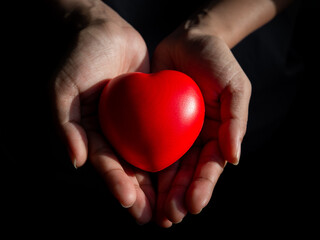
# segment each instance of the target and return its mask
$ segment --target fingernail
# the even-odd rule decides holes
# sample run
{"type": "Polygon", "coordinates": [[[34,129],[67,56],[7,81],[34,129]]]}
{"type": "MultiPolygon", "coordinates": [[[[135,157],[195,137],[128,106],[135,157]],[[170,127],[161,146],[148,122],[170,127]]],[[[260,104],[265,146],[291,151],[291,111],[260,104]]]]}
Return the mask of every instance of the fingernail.
{"type": "Polygon", "coordinates": [[[77,163],[75,157],[73,160],[73,165],[76,170],[77,168],[77,163]]]}
{"type": "Polygon", "coordinates": [[[127,208],[126,209],[131,207],[131,204],[130,206],[124,205],[120,203],[123,208],[127,208]]]}
{"type": "Polygon", "coordinates": [[[68,150],[70,161],[71,159],[72,165],[73,165],[76,170],[77,168],[77,162],[75,157],[74,156],[74,155],[70,149],[68,147],[67,151],[68,150]]]}
{"type": "Polygon", "coordinates": [[[237,149],[236,162],[235,161],[234,165],[238,165],[240,160],[241,150],[241,142],[239,141],[237,149]]]}

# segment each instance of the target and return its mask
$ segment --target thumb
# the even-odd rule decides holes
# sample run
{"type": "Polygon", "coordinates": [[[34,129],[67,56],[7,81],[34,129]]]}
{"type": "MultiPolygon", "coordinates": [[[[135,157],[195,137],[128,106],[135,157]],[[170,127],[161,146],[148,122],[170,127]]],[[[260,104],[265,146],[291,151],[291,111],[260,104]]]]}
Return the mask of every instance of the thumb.
{"type": "Polygon", "coordinates": [[[81,121],[80,100],[78,88],[68,78],[64,78],[61,73],[53,83],[53,92],[52,96],[54,112],[56,119],[57,125],[60,133],[67,147],[70,159],[75,168],[82,166],[85,162],[87,158],[88,146],[87,148],[88,143],[86,133],[80,123],[81,121]]]}
{"type": "Polygon", "coordinates": [[[222,92],[220,97],[221,105],[221,119],[222,123],[219,130],[219,144],[224,157],[227,161],[231,163],[236,165],[239,163],[241,148],[241,144],[246,131],[247,124],[249,103],[251,94],[251,84],[247,77],[243,71],[239,71],[237,75],[233,78],[222,92]]]}

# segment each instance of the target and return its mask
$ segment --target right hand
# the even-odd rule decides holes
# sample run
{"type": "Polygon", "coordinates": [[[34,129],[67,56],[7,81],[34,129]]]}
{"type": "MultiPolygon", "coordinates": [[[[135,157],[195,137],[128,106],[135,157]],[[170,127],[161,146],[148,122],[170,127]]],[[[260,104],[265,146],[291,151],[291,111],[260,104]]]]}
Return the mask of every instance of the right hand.
{"type": "Polygon", "coordinates": [[[175,223],[180,223],[187,213],[198,214],[207,205],[211,198],[215,185],[221,174],[227,161],[234,164],[238,164],[240,156],[241,143],[246,131],[249,103],[251,92],[251,83],[235,58],[224,40],[218,37],[196,29],[185,29],[180,27],[159,44],[153,56],[153,71],[156,72],[165,69],[170,69],[180,71],[191,77],[198,85],[204,98],[205,106],[205,115],[204,124],[198,138],[188,152],[175,164],[160,172],[158,176],[158,191],[156,212],[158,225],[168,227],[175,223]]]}
{"type": "MultiPolygon", "coordinates": [[[[139,71],[144,72],[149,72],[149,62],[146,44],[138,32],[116,13],[106,5],[99,1],[100,3],[98,12],[105,11],[106,21],[102,18],[95,19],[95,15],[89,15],[90,22],[85,28],[79,31],[71,51],[53,82],[52,87],[54,112],[57,119],[57,124],[68,150],[72,163],[77,167],[81,167],[88,157],[92,164],[105,180],[111,192],[123,207],[127,208],[138,223],[145,223],[150,221],[155,202],[155,194],[148,173],[133,168],[117,158],[110,148],[100,129],[98,119],[98,103],[100,94],[107,81],[123,73],[139,71]]],[[[86,9],[92,13],[91,9],[86,9]]]]}

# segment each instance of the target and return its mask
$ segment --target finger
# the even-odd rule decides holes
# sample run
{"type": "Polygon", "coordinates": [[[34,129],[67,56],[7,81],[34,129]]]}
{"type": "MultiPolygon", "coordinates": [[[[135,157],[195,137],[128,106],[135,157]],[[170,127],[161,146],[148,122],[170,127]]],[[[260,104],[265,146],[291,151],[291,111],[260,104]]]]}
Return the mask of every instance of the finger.
{"type": "Polygon", "coordinates": [[[136,200],[133,205],[129,208],[128,209],[129,212],[135,220],[136,220],[137,224],[142,225],[147,223],[151,220],[152,216],[152,209],[148,200],[148,199],[144,193],[140,188],[137,188],[136,191],[136,200]]]}
{"type": "Polygon", "coordinates": [[[155,201],[155,193],[150,178],[146,172],[141,172],[143,171],[135,170],[137,171],[133,177],[132,175],[132,180],[135,186],[136,190],[136,200],[132,206],[128,209],[131,215],[135,218],[136,222],[140,225],[144,224],[150,221],[152,217],[152,212],[154,207],[155,201]]]}
{"type": "Polygon", "coordinates": [[[163,209],[164,207],[164,203],[166,199],[166,195],[162,193],[158,193],[157,201],[156,206],[156,218],[155,220],[158,225],[164,228],[168,228],[172,226],[172,223],[166,216],[163,209]]]}
{"type": "Polygon", "coordinates": [[[228,86],[222,91],[220,100],[221,102],[221,120],[222,124],[219,130],[219,142],[222,153],[225,159],[229,162],[233,164],[238,164],[240,158],[241,146],[242,141],[246,131],[247,124],[249,103],[251,94],[251,85],[248,79],[242,70],[239,70],[238,74],[234,75],[228,86]]]}
{"type": "Polygon", "coordinates": [[[158,187],[157,192],[158,194],[156,206],[156,220],[157,224],[163,227],[167,228],[173,225],[172,224],[172,223],[167,217],[164,210],[165,204],[165,202],[171,186],[171,184],[177,171],[179,166],[179,162],[175,163],[169,167],[163,170],[158,173],[158,187]]]}
{"type": "Polygon", "coordinates": [[[137,169],[135,175],[140,188],[146,196],[149,202],[152,209],[154,209],[156,201],[156,196],[154,186],[152,181],[151,178],[147,172],[141,171],[137,169]]]}
{"type": "Polygon", "coordinates": [[[53,91],[53,102],[54,108],[56,115],[56,119],[58,127],[63,139],[66,144],[71,160],[75,167],[82,166],[85,162],[87,158],[88,147],[87,146],[88,143],[86,133],[80,124],[81,119],[80,112],[80,101],[79,92],[75,85],[71,84],[70,82],[65,79],[60,77],[54,82],[53,91]]]}
{"type": "Polygon", "coordinates": [[[198,159],[199,149],[200,148],[194,147],[189,150],[189,152],[180,160],[181,162],[180,167],[175,177],[170,189],[165,205],[165,210],[167,218],[173,223],[177,223],[181,222],[187,213],[187,208],[185,202],[186,192],[191,182],[195,169],[196,164],[198,159]]]}
{"type": "Polygon", "coordinates": [[[100,134],[93,132],[88,132],[89,144],[89,153],[90,159],[93,165],[101,175],[105,181],[109,190],[120,203],[123,207],[128,208],[133,206],[136,200],[136,189],[134,184],[119,161],[108,145],[105,140],[100,134]]]}
{"type": "Polygon", "coordinates": [[[210,141],[205,145],[200,154],[198,165],[191,184],[187,192],[186,199],[186,203],[188,211],[193,214],[198,214],[207,205],[211,198],[213,190],[219,177],[224,169],[225,163],[221,155],[217,141],[210,141]]]}

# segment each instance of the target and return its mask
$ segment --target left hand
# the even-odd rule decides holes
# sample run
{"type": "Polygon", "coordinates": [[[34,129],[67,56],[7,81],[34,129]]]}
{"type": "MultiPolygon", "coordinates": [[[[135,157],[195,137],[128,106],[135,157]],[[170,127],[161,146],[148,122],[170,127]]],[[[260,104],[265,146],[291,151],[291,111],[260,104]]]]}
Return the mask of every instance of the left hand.
{"type": "Polygon", "coordinates": [[[190,76],[198,85],[204,97],[205,103],[205,119],[203,128],[198,138],[190,150],[176,163],[158,174],[158,188],[156,212],[156,221],[160,226],[169,227],[174,223],[180,222],[188,212],[195,214],[199,213],[209,202],[215,185],[227,162],[238,164],[240,155],[241,143],[246,131],[249,103],[251,92],[251,85],[247,77],[234,57],[226,43],[221,39],[212,35],[203,34],[199,32],[187,32],[179,29],[162,41],[155,51],[152,64],[152,71],[156,72],[165,69],[178,70],[190,76]]]}

